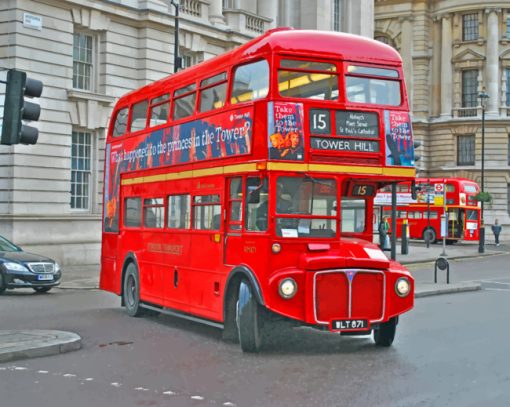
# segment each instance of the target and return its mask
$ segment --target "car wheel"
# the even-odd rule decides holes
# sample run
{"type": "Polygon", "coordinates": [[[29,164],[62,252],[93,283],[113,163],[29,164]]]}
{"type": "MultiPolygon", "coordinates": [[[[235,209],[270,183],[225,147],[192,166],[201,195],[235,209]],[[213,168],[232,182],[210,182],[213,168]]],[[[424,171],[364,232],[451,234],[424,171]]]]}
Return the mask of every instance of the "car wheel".
{"type": "Polygon", "coordinates": [[[239,287],[239,295],[236,310],[236,318],[240,344],[243,351],[253,353],[259,351],[262,345],[262,333],[263,321],[261,308],[254,296],[252,287],[248,281],[242,280],[239,287]]]}
{"type": "Polygon", "coordinates": [[[3,274],[0,271],[0,296],[6,289],[6,285],[3,274]]]}
{"type": "Polygon", "coordinates": [[[33,287],[33,290],[37,293],[46,293],[50,291],[52,287],[33,287]]]}
{"type": "Polygon", "coordinates": [[[379,328],[374,330],[374,341],[377,346],[387,347],[391,346],[395,337],[398,319],[396,317],[391,319],[387,322],[380,324],[379,328]]]}
{"type": "Polygon", "coordinates": [[[138,317],[143,315],[144,311],[140,304],[140,297],[139,299],[140,288],[138,270],[134,263],[130,263],[127,267],[124,279],[123,290],[123,298],[127,314],[133,317],[138,317]]]}

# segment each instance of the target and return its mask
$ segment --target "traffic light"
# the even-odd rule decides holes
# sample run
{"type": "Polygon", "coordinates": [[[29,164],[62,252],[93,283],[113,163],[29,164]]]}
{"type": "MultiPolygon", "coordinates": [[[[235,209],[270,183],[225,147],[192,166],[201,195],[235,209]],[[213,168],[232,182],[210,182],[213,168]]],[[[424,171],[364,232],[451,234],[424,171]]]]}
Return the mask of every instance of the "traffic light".
{"type": "Polygon", "coordinates": [[[9,145],[22,144],[36,144],[38,137],[38,129],[33,127],[22,124],[22,120],[37,121],[40,115],[40,105],[30,102],[24,100],[24,96],[33,97],[40,97],[42,92],[43,86],[41,81],[28,78],[25,72],[14,69],[10,69],[7,74],[6,90],[5,95],[2,132],[1,137],[1,144],[9,145]]]}

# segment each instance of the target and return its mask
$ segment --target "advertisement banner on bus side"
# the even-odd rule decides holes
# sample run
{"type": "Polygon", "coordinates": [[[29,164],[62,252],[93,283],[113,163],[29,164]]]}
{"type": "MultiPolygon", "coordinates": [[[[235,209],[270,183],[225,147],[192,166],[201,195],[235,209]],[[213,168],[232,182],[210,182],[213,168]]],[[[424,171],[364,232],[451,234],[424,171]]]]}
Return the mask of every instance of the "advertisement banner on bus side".
{"type": "Polygon", "coordinates": [[[415,163],[413,138],[412,133],[411,121],[409,113],[400,111],[390,111],[386,110],[384,113],[385,131],[386,153],[386,165],[397,166],[409,166],[414,167],[415,163]]]}
{"type": "Polygon", "coordinates": [[[270,102],[268,106],[268,155],[269,159],[285,160],[300,161],[304,160],[304,146],[303,103],[277,102],[270,102]]]}
{"type": "Polygon", "coordinates": [[[118,231],[120,175],[127,172],[175,165],[250,154],[252,145],[253,109],[249,107],[215,115],[202,119],[179,124],[171,127],[163,128],[135,137],[120,139],[118,143],[112,143],[107,146],[105,171],[104,220],[105,231],[118,231]]]}

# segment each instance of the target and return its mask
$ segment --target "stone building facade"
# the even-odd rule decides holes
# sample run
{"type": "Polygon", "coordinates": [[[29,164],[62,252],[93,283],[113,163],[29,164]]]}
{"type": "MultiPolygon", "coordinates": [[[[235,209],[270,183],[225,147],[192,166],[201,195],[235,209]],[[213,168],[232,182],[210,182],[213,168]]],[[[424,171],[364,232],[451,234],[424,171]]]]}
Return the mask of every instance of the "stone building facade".
{"type": "MultiPolygon", "coordinates": [[[[423,158],[418,162],[419,176],[444,177],[458,176],[472,179],[481,184],[482,145],[482,111],[480,93],[484,90],[489,96],[485,110],[484,163],[484,190],[492,194],[493,202],[485,205],[484,216],[486,225],[491,225],[497,218],[503,225],[503,233],[508,239],[510,232],[510,1],[448,0],[375,0],[375,38],[388,43],[400,51],[404,62],[406,80],[412,103],[413,124],[415,137],[423,142],[420,153],[423,158]]],[[[492,241],[491,230],[487,230],[487,239],[492,241]]]]}
{"type": "MultiPolygon", "coordinates": [[[[38,123],[39,141],[35,146],[0,146],[0,234],[29,250],[47,254],[66,264],[95,264],[99,262],[102,206],[101,202],[105,136],[110,113],[116,99],[123,94],[173,72],[175,9],[169,0],[1,0],[0,5],[0,78],[5,79],[5,70],[12,68],[26,71],[29,77],[44,81],[43,95],[38,101],[43,109],[38,123]]],[[[179,50],[186,67],[224,52],[247,41],[276,26],[346,31],[369,36],[373,35],[373,0],[180,0],[180,31],[179,50]]]]}

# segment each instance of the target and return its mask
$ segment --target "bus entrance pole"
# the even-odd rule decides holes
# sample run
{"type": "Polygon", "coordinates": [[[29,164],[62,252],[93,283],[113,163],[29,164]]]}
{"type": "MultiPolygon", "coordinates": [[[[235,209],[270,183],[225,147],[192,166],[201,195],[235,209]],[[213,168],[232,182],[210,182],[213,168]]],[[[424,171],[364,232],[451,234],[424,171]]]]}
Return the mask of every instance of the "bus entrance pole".
{"type": "Polygon", "coordinates": [[[397,184],[393,181],[391,188],[391,259],[396,261],[396,234],[397,230],[396,223],[396,203],[397,199],[396,198],[397,184]]]}

